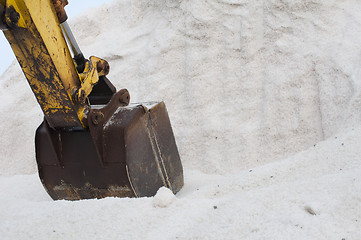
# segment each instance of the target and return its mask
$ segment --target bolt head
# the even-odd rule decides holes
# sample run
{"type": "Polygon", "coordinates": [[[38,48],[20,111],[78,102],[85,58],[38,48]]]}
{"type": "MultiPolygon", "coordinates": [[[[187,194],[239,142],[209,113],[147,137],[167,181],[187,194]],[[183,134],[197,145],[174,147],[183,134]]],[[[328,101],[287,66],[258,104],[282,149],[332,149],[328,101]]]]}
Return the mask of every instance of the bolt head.
{"type": "Polygon", "coordinates": [[[103,113],[99,111],[100,112],[97,112],[92,115],[92,121],[94,125],[98,125],[103,119],[104,118],[104,114],[103,113]]]}

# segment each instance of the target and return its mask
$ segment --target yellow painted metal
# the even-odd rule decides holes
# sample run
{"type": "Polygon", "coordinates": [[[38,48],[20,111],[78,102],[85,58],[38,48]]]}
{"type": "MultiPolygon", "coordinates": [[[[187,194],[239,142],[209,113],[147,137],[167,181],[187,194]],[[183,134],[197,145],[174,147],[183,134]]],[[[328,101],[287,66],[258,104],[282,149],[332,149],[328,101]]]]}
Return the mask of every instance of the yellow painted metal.
{"type": "MultiPolygon", "coordinates": [[[[52,127],[84,127],[84,112],[87,107],[85,104],[76,103],[72,98],[74,92],[82,86],[72,58],[62,32],[53,6],[50,0],[6,0],[6,7],[13,6],[20,15],[20,19],[17,28],[4,31],[5,36],[8,40],[37,99],[47,119],[52,127]]],[[[1,4],[5,1],[1,0],[1,4]]]]}
{"type": "Polygon", "coordinates": [[[25,0],[26,6],[31,14],[32,19],[40,34],[52,58],[52,59],[67,92],[71,93],[72,89],[79,86],[79,81],[72,57],[70,53],[59,24],[56,13],[50,0],[25,0]]]}

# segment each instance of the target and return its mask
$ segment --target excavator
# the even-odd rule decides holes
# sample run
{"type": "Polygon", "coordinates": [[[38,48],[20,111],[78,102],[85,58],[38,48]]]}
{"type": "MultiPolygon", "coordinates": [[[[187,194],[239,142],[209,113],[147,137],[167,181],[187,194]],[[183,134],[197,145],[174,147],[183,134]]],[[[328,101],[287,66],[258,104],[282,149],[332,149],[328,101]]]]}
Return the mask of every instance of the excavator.
{"type": "Polygon", "coordinates": [[[83,55],[67,23],[68,18],[65,10],[68,0],[0,0],[0,27],[9,43],[34,94],[44,114],[44,120],[37,129],[35,135],[35,151],[39,177],[45,189],[53,200],[75,200],[111,197],[149,197],[155,195],[160,187],[167,187],[175,194],[181,189],[184,183],[182,165],[166,107],[164,102],[130,103],[130,93],[125,89],[117,90],[107,78],[110,68],[106,60],[93,56],[87,59],[83,55]]]}

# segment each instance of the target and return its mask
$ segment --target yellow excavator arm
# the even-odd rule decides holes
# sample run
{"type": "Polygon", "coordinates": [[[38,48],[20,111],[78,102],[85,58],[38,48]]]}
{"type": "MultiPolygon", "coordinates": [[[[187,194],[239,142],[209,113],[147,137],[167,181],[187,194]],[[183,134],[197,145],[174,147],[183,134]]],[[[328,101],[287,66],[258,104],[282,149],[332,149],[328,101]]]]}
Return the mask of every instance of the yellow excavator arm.
{"type": "Polygon", "coordinates": [[[83,114],[88,110],[88,106],[85,100],[98,80],[100,75],[105,75],[109,70],[109,66],[104,60],[94,57],[84,63],[86,65],[85,72],[78,73],[64,36],[62,28],[68,31],[65,36],[72,35],[66,21],[64,7],[65,1],[33,0],[24,0],[20,1],[14,0],[2,0],[0,9],[2,12],[3,19],[2,24],[5,36],[9,42],[24,73],[50,125],[55,128],[62,127],[86,127],[85,115],[83,114]],[[59,20],[56,16],[61,17],[65,27],[60,24],[59,20]]]}
{"type": "Polygon", "coordinates": [[[115,88],[105,76],[109,71],[109,63],[97,57],[84,58],[66,21],[67,17],[64,8],[68,4],[67,0],[0,0],[0,28],[9,42],[36,98],[46,118],[36,131],[35,141],[37,165],[40,178],[46,190],[53,199],[61,199],[76,200],[90,198],[101,198],[110,196],[121,197],[132,197],[153,196],[161,186],[166,186],[176,193],[183,187],[183,170],[167,111],[164,102],[157,102],[129,105],[129,93],[125,88],[117,92],[115,88]]]}

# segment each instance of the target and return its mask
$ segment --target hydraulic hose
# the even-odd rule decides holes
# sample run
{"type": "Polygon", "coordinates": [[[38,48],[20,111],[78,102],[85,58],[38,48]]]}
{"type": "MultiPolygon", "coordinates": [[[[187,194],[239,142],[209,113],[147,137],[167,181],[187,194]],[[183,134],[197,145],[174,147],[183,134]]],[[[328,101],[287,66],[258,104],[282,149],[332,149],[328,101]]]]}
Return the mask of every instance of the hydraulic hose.
{"type": "Polygon", "coordinates": [[[83,55],[78,44],[77,43],[75,38],[67,22],[66,21],[60,24],[60,25],[64,35],[71,50],[73,54],[73,57],[77,65],[77,69],[79,73],[83,72],[85,66],[86,60],[83,55]]]}

